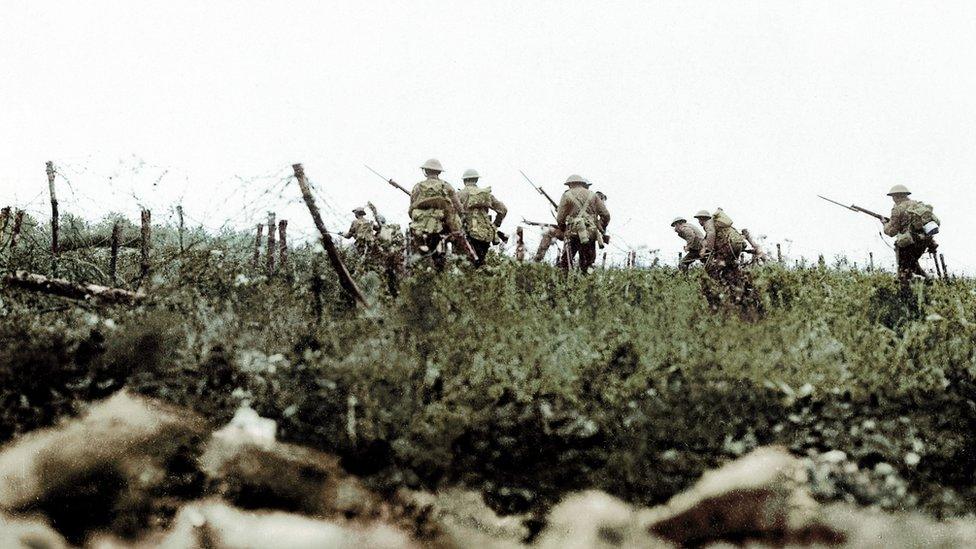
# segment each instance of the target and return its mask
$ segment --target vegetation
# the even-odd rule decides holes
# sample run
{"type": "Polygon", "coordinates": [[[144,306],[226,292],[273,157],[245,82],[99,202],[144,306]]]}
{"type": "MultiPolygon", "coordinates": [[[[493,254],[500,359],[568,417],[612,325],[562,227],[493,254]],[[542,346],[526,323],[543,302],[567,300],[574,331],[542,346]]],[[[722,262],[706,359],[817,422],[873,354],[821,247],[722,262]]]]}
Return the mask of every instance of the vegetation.
{"type": "MultiPolygon", "coordinates": [[[[347,468],[381,489],[461,484],[482,490],[492,507],[511,512],[544,508],[567,490],[593,486],[640,504],[657,504],[685,487],[707,469],[762,444],[782,444],[801,456],[841,450],[864,471],[889,464],[897,481],[864,485],[841,475],[819,485],[818,497],[924,510],[942,516],[976,511],[976,454],[969,449],[976,420],[976,284],[966,278],[915,288],[912,300],[902,301],[892,274],[821,268],[760,267],[753,272],[766,314],[750,323],[731,312],[712,313],[701,294],[702,274],[683,275],[670,268],[599,271],[590,276],[566,275],[551,267],[495,257],[480,271],[457,259],[443,274],[416,266],[395,298],[387,294],[385,280],[346,257],[374,306],[357,310],[342,293],[322,254],[310,245],[291,252],[289,264],[271,279],[252,267],[246,234],[198,235],[193,246],[181,254],[170,229],[158,228],[152,279],[143,282],[152,300],[136,308],[96,306],[3,288],[0,298],[0,441],[53,421],[124,386],[205,412],[215,423],[225,422],[245,400],[264,416],[278,420],[280,437],[339,453],[347,468]]],[[[62,276],[104,284],[104,250],[84,248],[65,253],[62,276]]],[[[33,242],[3,257],[9,268],[48,269],[42,229],[34,228],[33,242]]],[[[124,256],[120,274],[123,286],[138,278],[138,258],[124,256]]]]}

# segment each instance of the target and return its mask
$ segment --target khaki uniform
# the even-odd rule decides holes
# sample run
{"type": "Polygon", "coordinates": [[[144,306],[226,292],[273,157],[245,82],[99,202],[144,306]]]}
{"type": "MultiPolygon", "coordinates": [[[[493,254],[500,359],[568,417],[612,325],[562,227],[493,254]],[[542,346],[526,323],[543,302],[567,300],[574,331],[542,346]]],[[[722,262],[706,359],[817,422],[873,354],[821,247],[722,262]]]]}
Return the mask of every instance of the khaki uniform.
{"type": "Polygon", "coordinates": [[[355,239],[356,248],[362,253],[366,253],[372,246],[374,242],[374,227],[372,223],[364,217],[357,217],[351,224],[349,230],[341,236],[345,238],[350,238],[355,239]]]}
{"type": "Polygon", "coordinates": [[[596,244],[603,245],[603,237],[610,220],[610,215],[605,203],[594,193],[581,185],[571,187],[562,195],[556,217],[556,223],[563,232],[566,243],[569,267],[578,255],[580,270],[587,272],[596,260],[596,244]]]}
{"type": "Polygon", "coordinates": [[[411,193],[411,200],[409,208],[409,215],[411,219],[410,230],[414,241],[420,247],[425,247],[431,252],[436,266],[443,267],[445,259],[444,251],[438,248],[445,235],[460,233],[462,225],[459,215],[462,209],[455,190],[447,183],[436,177],[429,177],[414,186],[411,193]]]}
{"type": "MultiPolygon", "coordinates": [[[[543,232],[542,238],[536,252],[534,259],[537,263],[543,261],[548,250],[555,240],[563,241],[564,237],[563,233],[558,227],[550,227],[543,232]]],[[[560,257],[560,264],[561,266],[563,261],[560,257]]],[[[564,253],[562,257],[566,257],[564,253]]]]}
{"type": "Polygon", "coordinates": [[[706,297],[713,308],[717,308],[722,302],[727,300],[744,307],[759,307],[755,302],[755,292],[748,272],[741,270],[739,263],[739,256],[745,249],[745,238],[731,225],[731,221],[722,210],[718,210],[703,226],[705,235],[702,250],[705,261],[705,271],[713,282],[705,291],[706,297]]]}
{"type": "Polygon", "coordinates": [[[483,264],[490,246],[498,242],[497,231],[507,214],[507,207],[492,194],[490,188],[480,187],[472,183],[465,183],[464,187],[457,192],[458,200],[462,208],[461,216],[465,232],[478,257],[477,265],[483,264]],[[491,218],[489,211],[494,211],[496,215],[493,221],[491,218]]]}
{"type": "Polygon", "coordinates": [[[890,220],[884,224],[884,231],[886,235],[897,238],[896,243],[896,254],[899,279],[906,285],[915,274],[927,278],[927,273],[921,268],[919,261],[926,251],[933,251],[938,247],[933,238],[914,230],[911,226],[912,220],[908,210],[919,205],[918,201],[907,199],[895,203],[890,214],[890,220]]]}
{"type": "Polygon", "coordinates": [[[676,224],[674,229],[678,236],[683,239],[686,243],[684,247],[684,254],[679,265],[679,269],[683,271],[687,270],[697,261],[702,260],[702,250],[704,246],[704,241],[705,235],[701,228],[695,226],[687,222],[676,224]]]}

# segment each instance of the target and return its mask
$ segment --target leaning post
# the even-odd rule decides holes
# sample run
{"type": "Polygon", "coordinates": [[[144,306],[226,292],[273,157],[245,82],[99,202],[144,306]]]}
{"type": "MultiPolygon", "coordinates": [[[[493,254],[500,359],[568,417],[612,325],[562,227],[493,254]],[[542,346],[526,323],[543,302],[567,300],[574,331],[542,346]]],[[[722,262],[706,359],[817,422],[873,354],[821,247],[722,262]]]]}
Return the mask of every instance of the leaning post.
{"type": "Polygon", "coordinates": [[[361,306],[368,306],[366,299],[352,278],[342,261],[335,245],[325,226],[310,190],[303,167],[300,163],[293,164],[293,170],[304,200],[316,227],[320,234],[322,243],[325,248],[330,261],[339,278],[340,284],[345,291],[361,306]]]}

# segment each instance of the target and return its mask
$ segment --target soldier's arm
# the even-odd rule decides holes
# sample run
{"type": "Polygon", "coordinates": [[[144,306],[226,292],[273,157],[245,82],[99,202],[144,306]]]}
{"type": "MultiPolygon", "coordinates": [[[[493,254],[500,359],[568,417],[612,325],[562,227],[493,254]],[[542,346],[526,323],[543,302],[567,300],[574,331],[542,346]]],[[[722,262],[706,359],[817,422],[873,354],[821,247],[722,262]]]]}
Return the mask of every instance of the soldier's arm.
{"type": "Polygon", "coordinates": [[[602,230],[605,231],[610,221],[610,214],[608,209],[604,201],[598,198],[597,198],[595,202],[597,214],[600,220],[602,230]]]}
{"type": "Polygon", "coordinates": [[[891,213],[890,219],[884,225],[884,232],[887,236],[892,237],[896,236],[902,231],[901,214],[900,210],[896,207],[894,207],[891,213]]]}
{"type": "Polygon", "coordinates": [[[571,205],[566,193],[561,198],[556,216],[556,223],[559,228],[563,230],[565,229],[565,223],[570,211],[571,205]]]}
{"type": "Polygon", "coordinates": [[[714,249],[716,236],[714,226],[710,223],[705,226],[705,236],[703,246],[706,251],[710,251],[714,249]]]}
{"type": "Polygon", "coordinates": [[[408,209],[408,215],[412,220],[414,210],[415,210],[414,206],[417,200],[418,190],[417,186],[415,186],[412,191],[410,197],[410,205],[408,209]]]}
{"type": "Polygon", "coordinates": [[[444,188],[453,208],[453,212],[446,212],[445,223],[450,231],[453,233],[457,233],[461,231],[462,227],[460,216],[463,210],[462,206],[458,198],[456,190],[447,183],[444,183],[444,188]]]}
{"type": "Polygon", "coordinates": [[[506,206],[502,202],[492,195],[491,209],[496,212],[494,223],[496,227],[500,227],[503,221],[506,216],[508,211],[506,206]]]}
{"type": "Polygon", "coordinates": [[[341,235],[344,238],[348,239],[353,237],[356,225],[356,221],[353,221],[348,230],[346,233],[341,235]]]}

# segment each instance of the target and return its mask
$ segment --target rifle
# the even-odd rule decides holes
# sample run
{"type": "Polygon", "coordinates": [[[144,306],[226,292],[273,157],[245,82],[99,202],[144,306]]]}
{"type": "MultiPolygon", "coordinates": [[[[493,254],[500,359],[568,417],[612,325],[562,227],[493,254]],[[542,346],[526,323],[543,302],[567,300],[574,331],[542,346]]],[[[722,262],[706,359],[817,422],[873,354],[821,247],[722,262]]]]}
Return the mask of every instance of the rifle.
{"type": "Polygon", "coordinates": [[[847,206],[839,202],[832,200],[821,195],[818,195],[819,198],[855,212],[863,213],[871,216],[877,219],[883,223],[887,223],[890,219],[886,217],[861,207],[854,205],[847,206]]]}
{"type": "Polygon", "coordinates": [[[364,164],[366,168],[392,186],[398,189],[409,196],[411,195],[410,191],[405,188],[391,179],[387,179],[375,170],[368,166],[364,164]]]}
{"type": "Polygon", "coordinates": [[[558,225],[551,223],[545,223],[541,222],[529,221],[523,218],[522,224],[529,226],[547,227],[552,228],[558,228],[558,225]]]}
{"type": "Polygon", "coordinates": [[[540,194],[546,198],[551,205],[554,210],[558,210],[559,206],[553,199],[545,190],[538,186],[534,184],[522,170],[519,170],[521,174],[530,185],[540,194]]]}

